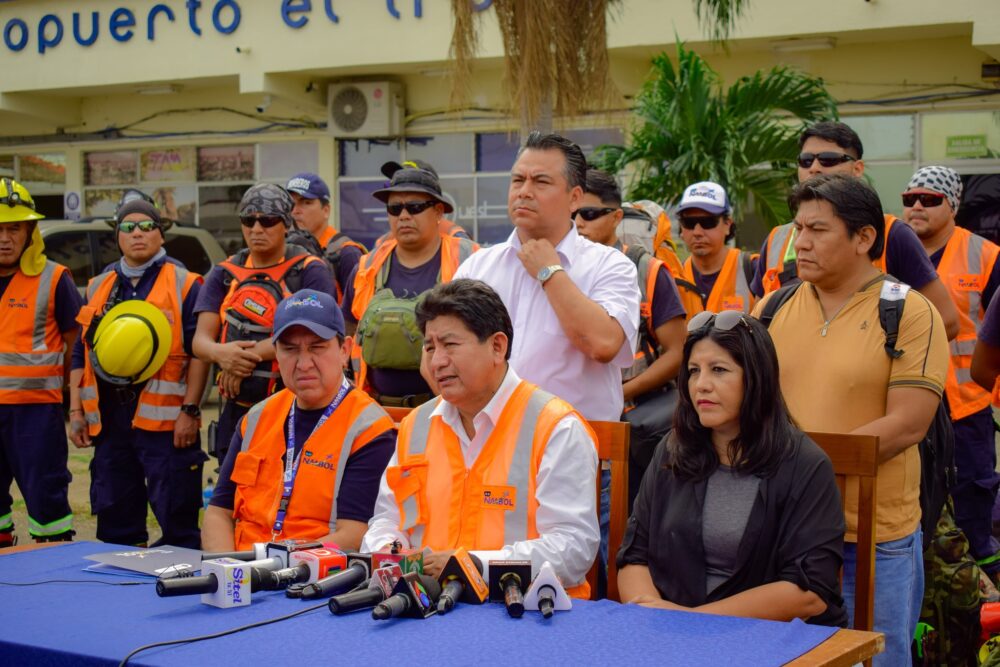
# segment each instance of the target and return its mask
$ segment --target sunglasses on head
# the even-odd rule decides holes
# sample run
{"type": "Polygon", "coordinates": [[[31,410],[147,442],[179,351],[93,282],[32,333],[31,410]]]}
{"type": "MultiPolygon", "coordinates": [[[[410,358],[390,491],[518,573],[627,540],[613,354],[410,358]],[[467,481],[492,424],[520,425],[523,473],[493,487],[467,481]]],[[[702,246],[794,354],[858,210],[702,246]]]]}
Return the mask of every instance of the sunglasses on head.
{"type": "Polygon", "coordinates": [[[264,228],[271,228],[284,223],[284,219],[280,216],[262,216],[258,217],[241,217],[241,224],[248,228],[252,228],[257,222],[264,228]]]}
{"type": "Polygon", "coordinates": [[[806,169],[810,168],[815,160],[818,160],[821,166],[829,168],[847,162],[856,160],[857,159],[847,154],[831,151],[817,153],[805,152],[800,153],[797,160],[800,167],[806,169]]]}
{"type": "Polygon", "coordinates": [[[137,228],[143,232],[150,232],[159,227],[159,225],[154,221],[150,219],[138,221],[124,221],[118,224],[119,231],[126,234],[130,234],[137,228]]]}
{"type": "Polygon", "coordinates": [[[930,208],[939,206],[943,203],[945,196],[941,194],[929,193],[906,193],[902,195],[902,200],[904,207],[913,207],[918,200],[924,208],[930,208]]]}
{"type": "Polygon", "coordinates": [[[699,225],[705,230],[710,230],[716,228],[721,221],[722,216],[682,216],[679,217],[679,222],[683,229],[692,230],[699,225]]]}
{"type": "Polygon", "coordinates": [[[589,222],[619,210],[617,207],[606,207],[602,208],[598,207],[583,207],[576,210],[574,217],[579,216],[584,220],[589,222]]]}
{"type": "Polygon", "coordinates": [[[710,311],[703,311],[695,315],[687,324],[687,331],[690,333],[707,326],[714,325],[715,329],[726,331],[732,330],[736,326],[741,323],[750,331],[750,325],[745,316],[741,311],[735,310],[727,310],[719,313],[714,313],[710,311]]]}
{"type": "Polygon", "coordinates": [[[404,209],[411,215],[417,215],[439,203],[434,200],[428,200],[426,201],[416,201],[401,203],[388,204],[386,208],[389,215],[396,217],[400,216],[404,209]]]}

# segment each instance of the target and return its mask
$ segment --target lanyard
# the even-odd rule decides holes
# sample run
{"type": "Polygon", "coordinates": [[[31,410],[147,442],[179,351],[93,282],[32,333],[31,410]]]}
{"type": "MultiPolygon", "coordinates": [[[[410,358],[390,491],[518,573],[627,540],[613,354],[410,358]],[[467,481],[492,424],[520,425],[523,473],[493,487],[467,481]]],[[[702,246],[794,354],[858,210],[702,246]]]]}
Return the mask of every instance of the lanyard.
{"type": "MultiPolygon", "coordinates": [[[[295,456],[295,401],[293,400],[289,415],[287,429],[285,467],[283,482],[283,491],[273,527],[273,538],[281,533],[298,470],[301,454],[295,456]]],[[[350,389],[350,385],[344,381],[339,391],[322,415],[307,440],[323,425],[340,404],[350,389]]]]}

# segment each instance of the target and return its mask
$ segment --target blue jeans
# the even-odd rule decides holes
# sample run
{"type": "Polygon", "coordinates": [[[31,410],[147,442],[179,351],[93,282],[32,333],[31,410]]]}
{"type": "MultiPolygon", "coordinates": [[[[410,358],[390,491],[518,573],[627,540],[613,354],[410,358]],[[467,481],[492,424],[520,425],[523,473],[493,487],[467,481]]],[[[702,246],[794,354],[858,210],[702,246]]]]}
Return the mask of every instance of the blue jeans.
{"type": "MultiPolygon", "coordinates": [[[[599,600],[607,597],[607,583],[610,513],[610,494],[611,470],[601,470],[601,490],[599,514],[600,544],[598,559],[597,596],[599,600]]],[[[616,554],[611,554],[611,557],[616,557],[616,554]]]]}
{"type": "MultiPolygon", "coordinates": [[[[924,576],[922,554],[922,533],[919,527],[910,535],[900,539],[876,544],[875,553],[874,610],[874,630],[885,634],[885,652],[874,657],[873,665],[891,667],[911,664],[910,647],[922,604],[924,589],[924,576]]],[[[849,619],[848,624],[853,628],[854,616],[856,560],[856,543],[845,543],[842,592],[849,619]]]]}

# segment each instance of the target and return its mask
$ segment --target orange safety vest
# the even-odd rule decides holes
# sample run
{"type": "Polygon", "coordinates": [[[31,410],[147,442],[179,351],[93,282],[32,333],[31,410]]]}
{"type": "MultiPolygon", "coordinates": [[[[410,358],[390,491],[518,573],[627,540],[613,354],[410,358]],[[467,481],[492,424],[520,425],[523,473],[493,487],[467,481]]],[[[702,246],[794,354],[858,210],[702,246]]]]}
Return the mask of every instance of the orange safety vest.
{"type": "MultiPolygon", "coordinates": [[[[641,326],[645,325],[648,337],[641,330],[639,349],[635,352],[633,365],[627,369],[623,369],[623,380],[627,380],[635,377],[642,373],[659,355],[659,348],[652,319],[652,305],[655,295],[656,280],[659,270],[665,263],[645,252],[634,261],[636,265],[639,291],[640,291],[640,310],[641,326]]],[[[628,253],[629,246],[619,243],[619,249],[631,259],[634,259],[628,253]]]]}
{"type": "Polygon", "coordinates": [[[55,318],[55,299],[56,289],[66,267],[51,261],[46,261],[44,268],[38,276],[28,276],[19,270],[15,273],[3,294],[3,303],[0,312],[0,405],[56,403],[61,403],[64,380],[64,340],[55,318]]]}
{"type": "MultiPolygon", "coordinates": [[[[132,423],[134,428],[150,431],[168,432],[173,430],[187,389],[186,376],[189,360],[183,346],[182,306],[192,286],[202,279],[199,275],[169,262],[164,262],[146,300],[163,312],[171,326],[172,337],[170,351],[162,367],[147,381],[138,398],[138,404],[132,423]]],[[[81,310],[77,320],[83,327],[83,340],[86,347],[86,334],[96,315],[105,313],[109,296],[119,277],[113,269],[92,279],[87,286],[88,303],[81,310]]],[[[97,380],[91,357],[91,350],[88,345],[85,349],[85,364],[80,390],[82,405],[90,436],[97,436],[102,430],[97,380]]]]}
{"type": "Polygon", "coordinates": [[[315,540],[336,530],[337,509],[336,500],[348,457],[394,427],[393,421],[377,403],[363,392],[352,388],[333,413],[301,447],[298,471],[281,533],[274,535],[273,528],[283,490],[284,466],[283,456],[286,452],[285,426],[295,395],[285,388],[253,406],[240,424],[242,443],[231,474],[231,480],[236,486],[233,512],[236,549],[249,549],[253,543],[287,539],[315,540]]]}
{"type": "MultiPolygon", "coordinates": [[[[431,415],[441,399],[433,399],[413,410],[401,423],[397,439],[397,465],[386,469],[386,481],[393,492],[400,511],[400,530],[408,535],[410,544],[414,548],[428,547],[436,552],[463,547],[468,550],[497,550],[515,542],[537,539],[536,515],[539,506],[535,494],[538,472],[550,435],[558,422],[567,415],[578,415],[568,403],[522,380],[511,395],[496,425],[471,469],[466,467],[458,437],[439,417],[431,415]]],[[[585,581],[569,590],[575,597],[589,597],[589,585],[585,581]]],[[[588,426],[588,431],[596,444],[596,438],[588,426]]]]}
{"type": "Polygon", "coordinates": [[[944,249],[938,268],[939,276],[946,285],[959,313],[959,334],[950,343],[950,360],[945,389],[952,420],[959,420],[981,410],[991,403],[991,395],[972,380],[970,371],[972,356],[985,312],[985,306],[982,302],[982,294],[990,278],[1000,250],[997,245],[961,227],[956,226],[944,249]]]}
{"type": "MultiPolygon", "coordinates": [[[[728,250],[724,264],[707,299],[703,302],[701,296],[697,292],[685,289],[680,291],[681,301],[685,308],[688,321],[696,314],[705,310],[720,312],[724,310],[740,310],[746,313],[750,312],[754,303],[754,298],[749,288],[749,280],[744,269],[746,252],[733,248],[728,250]]],[[[684,262],[682,279],[686,282],[696,285],[692,257],[684,262]]],[[[749,255],[751,260],[754,255],[749,255]]]]}
{"type": "MultiPolygon", "coordinates": [[[[450,237],[459,238],[471,239],[466,230],[455,222],[441,217],[438,224],[438,230],[440,234],[450,237]]],[[[374,248],[376,249],[385,242],[394,239],[390,231],[381,236],[375,241],[374,248]]]]}
{"type": "MultiPolygon", "coordinates": [[[[762,285],[765,295],[776,290],[793,278],[797,276],[797,268],[794,260],[785,261],[790,244],[794,242],[794,223],[787,223],[772,229],[769,235],[765,269],[762,278],[762,285]]],[[[892,226],[898,219],[890,214],[884,214],[885,225],[883,250],[879,259],[872,263],[884,273],[888,274],[887,265],[887,256],[889,232],[892,226]]]]}
{"type": "MultiPolygon", "coordinates": [[[[390,239],[376,246],[374,250],[360,258],[354,282],[354,295],[351,311],[355,321],[360,321],[376,291],[377,284],[385,280],[392,253],[395,249],[398,242],[394,239],[390,239]],[[386,268],[386,274],[379,281],[379,273],[386,268]]],[[[441,234],[441,260],[440,283],[449,282],[453,277],[459,265],[473,253],[479,249],[479,245],[467,239],[441,234]]],[[[360,341],[356,336],[351,355],[351,361],[355,382],[358,387],[364,388],[367,376],[367,366],[363,361],[360,341]]]]}

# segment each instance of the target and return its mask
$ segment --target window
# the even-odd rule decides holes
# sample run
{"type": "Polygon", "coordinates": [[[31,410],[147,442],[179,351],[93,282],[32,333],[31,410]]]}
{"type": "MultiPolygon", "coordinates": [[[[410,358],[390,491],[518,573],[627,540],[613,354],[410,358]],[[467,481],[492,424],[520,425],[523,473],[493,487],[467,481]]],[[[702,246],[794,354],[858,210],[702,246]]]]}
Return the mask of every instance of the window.
{"type": "Polygon", "coordinates": [[[212,267],[212,262],[206,253],[201,243],[194,236],[168,234],[164,246],[165,251],[168,255],[184,264],[189,270],[204,276],[212,267]]]}
{"type": "Polygon", "coordinates": [[[86,287],[87,283],[93,276],[92,255],[89,234],[84,231],[59,231],[45,236],[45,253],[49,259],[65,266],[71,271],[75,284],[80,288],[86,287]]]}

